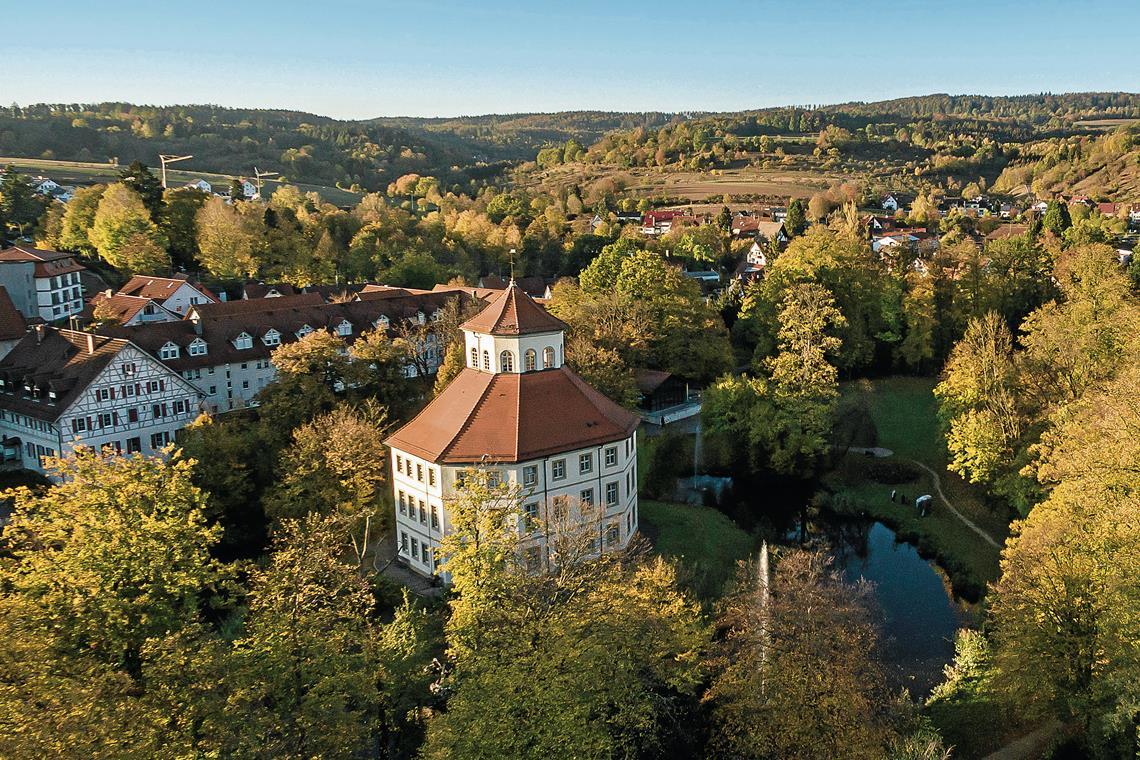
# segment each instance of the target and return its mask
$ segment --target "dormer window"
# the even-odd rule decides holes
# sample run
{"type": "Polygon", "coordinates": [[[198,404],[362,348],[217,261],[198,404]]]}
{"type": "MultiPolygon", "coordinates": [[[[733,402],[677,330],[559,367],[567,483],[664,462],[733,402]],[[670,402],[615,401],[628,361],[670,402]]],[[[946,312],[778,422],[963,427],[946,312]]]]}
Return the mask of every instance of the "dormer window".
{"type": "Polygon", "coordinates": [[[377,329],[381,329],[388,330],[390,326],[390,318],[386,315],[382,315],[375,321],[374,325],[377,329]]]}
{"type": "Polygon", "coordinates": [[[500,362],[500,371],[506,373],[513,372],[513,354],[509,351],[502,351],[499,358],[500,362]]]}
{"type": "Polygon", "coordinates": [[[543,368],[548,369],[554,367],[555,359],[555,355],[554,348],[547,346],[543,352],[543,368]]]}
{"type": "Polygon", "coordinates": [[[339,336],[346,337],[351,335],[353,331],[353,326],[348,320],[343,320],[336,326],[336,332],[339,336]]]}
{"type": "Polygon", "coordinates": [[[252,337],[247,333],[244,332],[235,338],[233,342],[236,349],[243,350],[252,348],[252,337]]]}
{"type": "Polygon", "coordinates": [[[174,343],[169,341],[161,347],[159,353],[160,360],[169,360],[178,359],[180,354],[180,348],[174,343]]]}
{"type": "Polygon", "coordinates": [[[188,351],[191,356],[198,356],[207,354],[208,350],[208,347],[206,342],[200,338],[196,338],[188,347],[188,351]]]}
{"type": "Polygon", "coordinates": [[[303,324],[295,333],[296,337],[300,339],[313,332],[314,328],[307,324],[303,324]]]}
{"type": "Polygon", "coordinates": [[[437,308],[431,315],[431,319],[433,322],[437,321],[441,318],[443,313],[442,310],[437,308]]]}
{"type": "Polygon", "coordinates": [[[537,355],[535,349],[528,349],[524,355],[524,371],[529,372],[537,370],[537,355]]]}
{"type": "Polygon", "coordinates": [[[262,339],[263,343],[267,346],[275,346],[279,345],[281,341],[280,334],[277,330],[271,328],[264,335],[262,339]]]}
{"type": "Polygon", "coordinates": [[[417,312],[416,320],[419,324],[423,325],[426,321],[426,317],[423,311],[417,312]]]}

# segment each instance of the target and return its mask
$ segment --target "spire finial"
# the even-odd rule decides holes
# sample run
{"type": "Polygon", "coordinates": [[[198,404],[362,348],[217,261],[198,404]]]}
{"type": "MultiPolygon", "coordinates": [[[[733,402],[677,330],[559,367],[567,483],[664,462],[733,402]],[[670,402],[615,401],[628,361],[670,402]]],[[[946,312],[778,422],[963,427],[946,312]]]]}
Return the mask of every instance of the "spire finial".
{"type": "Polygon", "coordinates": [[[516,253],[516,249],[512,248],[510,251],[510,278],[509,287],[515,287],[514,264],[514,258],[516,253]]]}

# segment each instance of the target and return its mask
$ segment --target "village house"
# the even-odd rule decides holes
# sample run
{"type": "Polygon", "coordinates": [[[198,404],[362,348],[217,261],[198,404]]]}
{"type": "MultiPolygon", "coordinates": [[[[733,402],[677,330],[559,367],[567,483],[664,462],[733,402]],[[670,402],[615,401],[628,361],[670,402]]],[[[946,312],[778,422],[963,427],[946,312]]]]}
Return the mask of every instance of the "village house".
{"type": "Polygon", "coordinates": [[[513,283],[463,326],[466,367],[418,416],[387,439],[392,458],[398,558],[417,574],[429,576],[440,572],[442,538],[451,528],[447,506],[461,491],[464,471],[471,466],[490,467],[492,480],[519,488],[523,515],[515,527],[524,540],[524,564],[534,572],[550,565],[551,531],[563,515],[581,514],[586,504],[597,508],[600,519],[595,552],[623,549],[638,529],[636,481],[636,430],[640,419],[592,388],[564,363],[564,323],[553,317],[513,283]]]}
{"type": "Polygon", "coordinates": [[[72,254],[26,246],[13,246],[0,252],[0,282],[19,311],[28,319],[38,318],[48,322],[66,319],[81,312],[84,306],[80,274],[87,269],[77,262],[72,254]]]}
{"type": "Polygon", "coordinates": [[[176,275],[172,277],[163,277],[135,275],[117,292],[121,295],[143,297],[154,301],[167,311],[181,317],[186,315],[192,306],[209,303],[217,303],[221,300],[205,287],[183,275],[176,275]]]}
{"type": "Polygon", "coordinates": [[[200,178],[196,180],[188,183],[184,186],[184,189],[196,190],[208,194],[213,194],[213,189],[211,183],[203,179],[200,178]]]}
{"type": "Polygon", "coordinates": [[[198,415],[200,395],[195,387],[129,341],[83,332],[52,328],[41,324],[24,336],[0,362],[0,432],[5,460],[19,462],[24,468],[44,473],[44,457],[66,455],[78,447],[109,448],[122,453],[154,454],[175,439],[175,433],[198,415]]]}
{"type": "Polygon", "coordinates": [[[647,236],[660,236],[670,232],[676,219],[685,215],[685,210],[658,210],[647,212],[643,215],[641,233],[647,236]]]}
{"type": "Polygon", "coordinates": [[[153,299],[142,296],[128,295],[107,290],[96,294],[87,304],[80,316],[84,323],[94,322],[116,324],[128,326],[158,322],[177,321],[181,316],[166,309],[153,299]]]}

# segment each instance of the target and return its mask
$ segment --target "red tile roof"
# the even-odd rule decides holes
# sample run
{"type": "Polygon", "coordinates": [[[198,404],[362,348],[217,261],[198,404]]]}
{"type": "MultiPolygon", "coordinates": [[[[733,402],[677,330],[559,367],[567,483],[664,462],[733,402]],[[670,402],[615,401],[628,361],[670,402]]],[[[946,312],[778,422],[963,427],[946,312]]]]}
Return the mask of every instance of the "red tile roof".
{"type": "Polygon", "coordinates": [[[76,262],[72,254],[46,249],[42,249],[19,246],[13,246],[0,252],[0,261],[31,262],[35,263],[34,272],[34,277],[50,277],[71,272],[84,271],[85,267],[76,262]]]}
{"type": "Polygon", "coordinates": [[[4,287],[0,285],[0,340],[12,340],[22,338],[27,331],[27,324],[22,314],[18,311],[4,287]]]}
{"type": "Polygon", "coordinates": [[[164,301],[173,295],[183,284],[189,284],[202,293],[212,298],[216,303],[219,299],[203,286],[190,280],[185,276],[178,276],[169,278],[135,275],[119,290],[119,294],[124,295],[139,296],[164,301]]]}
{"type": "Polygon", "coordinates": [[[100,309],[100,317],[112,320],[119,324],[125,324],[149,304],[153,303],[151,298],[141,296],[118,293],[109,295],[105,292],[101,292],[92,297],[85,307],[81,315],[84,320],[92,320],[96,309],[100,309]]]}
{"type": "Polygon", "coordinates": [[[639,418],[593,389],[568,367],[534,372],[493,374],[466,368],[417,416],[387,440],[389,446],[434,462],[456,464],[477,463],[485,459],[506,463],[527,461],[627,438],[638,426],[639,418]]]}
{"type": "Polygon", "coordinates": [[[491,335],[512,336],[561,331],[567,329],[565,323],[551,315],[520,288],[513,284],[505,290],[500,292],[492,302],[474,317],[463,324],[462,329],[491,335]]]}

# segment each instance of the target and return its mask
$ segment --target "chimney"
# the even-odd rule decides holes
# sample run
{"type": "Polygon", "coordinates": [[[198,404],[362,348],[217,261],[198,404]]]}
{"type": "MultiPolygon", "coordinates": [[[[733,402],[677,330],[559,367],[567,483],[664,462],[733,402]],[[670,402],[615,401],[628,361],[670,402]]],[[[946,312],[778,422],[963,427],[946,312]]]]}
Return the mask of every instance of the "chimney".
{"type": "Polygon", "coordinates": [[[89,332],[85,333],[87,341],[87,349],[89,354],[95,354],[95,335],[89,332]]]}

